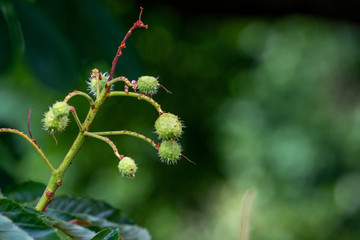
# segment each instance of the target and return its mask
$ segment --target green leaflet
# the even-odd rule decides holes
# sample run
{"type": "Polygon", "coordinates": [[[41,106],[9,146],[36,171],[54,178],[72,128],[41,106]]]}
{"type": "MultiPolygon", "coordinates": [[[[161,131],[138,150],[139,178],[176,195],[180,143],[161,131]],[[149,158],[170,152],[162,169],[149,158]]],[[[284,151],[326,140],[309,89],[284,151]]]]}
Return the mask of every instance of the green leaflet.
{"type": "MultiPolygon", "coordinates": [[[[57,229],[52,227],[47,220],[43,218],[38,214],[27,210],[19,204],[10,199],[6,198],[2,198],[0,201],[0,212],[2,216],[6,217],[12,221],[14,225],[21,229],[25,232],[30,236],[38,240],[58,240],[62,239],[57,229]]],[[[5,223],[0,224],[0,228],[3,228],[5,223]]]]}
{"type": "Polygon", "coordinates": [[[120,236],[119,235],[119,231],[118,229],[114,229],[108,228],[101,231],[92,238],[91,240],[118,240],[120,236]]]}
{"type": "Polygon", "coordinates": [[[115,228],[119,229],[119,235],[126,240],[149,240],[151,239],[150,235],[147,230],[143,228],[136,225],[130,224],[130,221],[125,218],[121,215],[121,211],[112,207],[106,203],[102,201],[97,201],[93,199],[68,196],[56,198],[50,205],[47,214],[51,216],[61,218],[67,216],[61,216],[61,214],[68,214],[67,217],[70,215],[80,220],[87,222],[92,228],[96,228],[100,230],[106,228],[115,228]]]}
{"type": "Polygon", "coordinates": [[[5,196],[15,201],[16,202],[24,204],[33,203],[40,198],[40,197],[46,186],[43,184],[30,181],[23,183],[14,185],[6,189],[4,193],[5,196]]]}
{"type": "Polygon", "coordinates": [[[103,201],[93,200],[95,199],[69,196],[57,197],[48,207],[45,213],[38,212],[33,209],[35,204],[45,187],[43,184],[32,182],[28,182],[16,185],[7,189],[4,193],[5,198],[0,199],[0,216],[4,219],[0,220],[0,240],[12,240],[17,238],[7,238],[2,236],[9,232],[1,232],[2,229],[13,229],[14,234],[24,234],[29,238],[18,238],[24,240],[37,238],[41,240],[55,240],[59,239],[64,240],[89,240],[93,239],[100,240],[102,239],[107,240],[118,239],[120,235],[124,240],[150,240],[151,238],[147,230],[132,223],[122,215],[120,210],[113,207],[103,201]]]}
{"type": "Polygon", "coordinates": [[[29,236],[26,232],[22,230],[13,223],[8,217],[1,215],[0,216],[0,240],[32,240],[33,238],[29,236]]]}

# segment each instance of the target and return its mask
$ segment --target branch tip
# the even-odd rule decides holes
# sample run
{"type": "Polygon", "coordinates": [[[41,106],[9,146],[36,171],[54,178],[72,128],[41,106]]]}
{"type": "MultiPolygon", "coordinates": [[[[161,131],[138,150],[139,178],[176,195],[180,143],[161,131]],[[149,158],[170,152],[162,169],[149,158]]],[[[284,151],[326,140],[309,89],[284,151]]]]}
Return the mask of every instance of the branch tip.
{"type": "Polygon", "coordinates": [[[31,117],[32,109],[30,109],[28,115],[28,123],[27,121],[28,132],[31,139],[34,143],[35,145],[36,143],[36,145],[40,150],[40,147],[37,143],[35,139],[33,138],[30,128],[30,121],[31,117]]]}
{"type": "Polygon", "coordinates": [[[141,16],[144,8],[141,6],[140,5],[140,9],[139,20],[141,20],[141,16]]]}
{"type": "Polygon", "coordinates": [[[131,34],[134,29],[139,28],[143,28],[147,29],[148,27],[148,25],[146,25],[142,22],[141,18],[143,10],[142,6],[141,8],[140,6],[140,11],[139,18],[133,25],[129,30],[122,41],[115,56],[113,60],[111,69],[109,77],[107,81],[111,81],[113,78],[113,76],[118,59],[121,55],[122,53],[122,49],[126,48],[125,43],[127,39],[131,34]]]}
{"type": "Polygon", "coordinates": [[[172,92],[165,88],[163,85],[159,84],[167,93],[172,94],[172,92]]]}
{"type": "Polygon", "coordinates": [[[185,158],[186,160],[195,165],[197,165],[196,162],[191,161],[190,159],[185,156],[186,155],[181,154],[181,156],[185,158]]]}
{"type": "Polygon", "coordinates": [[[51,134],[53,137],[55,141],[55,146],[59,145],[58,144],[58,142],[55,136],[54,130],[51,130],[51,134]]]}
{"type": "Polygon", "coordinates": [[[27,123],[28,131],[30,138],[33,140],[32,134],[30,128],[30,121],[31,117],[32,109],[30,109],[28,115],[28,119],[27,123]]]}

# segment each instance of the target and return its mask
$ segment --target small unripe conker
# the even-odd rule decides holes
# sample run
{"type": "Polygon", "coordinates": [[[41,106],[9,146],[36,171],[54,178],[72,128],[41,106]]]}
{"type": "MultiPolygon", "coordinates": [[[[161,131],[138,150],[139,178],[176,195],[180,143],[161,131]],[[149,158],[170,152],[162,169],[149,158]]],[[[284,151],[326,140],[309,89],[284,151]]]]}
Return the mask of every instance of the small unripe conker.
{"type": "Polygon", "coordinates": [[[56,132],[60,132],[64,131],[69,121],[68,115],[64,115],[60,117],[56,117],[54,113],[52,108],[49,108],[49,112],[48,110],[44,115],[44,117],[42,120],[44,127],[44,129],[49,131],[56,132]]]}
{"type": "Polygon", "coordinates": [[[175,140],[179,138],[182,133],[182,124],[177,116],[173,114],[169,113],[164,113],[160,116],[159,116],[155,123],[155,129],[160,138],[166,140],[173,139],[175,140]]]}
{"type": "Polygon", "coordinates": [[[176,141],[172,140],[166,140],[161,143],[159,148],[158,151],[159,155],[161,158],[161,160],[169,164],[171,164],[176,163],[180,156],[181,152],[181,147],[176,141]]]}
{"type": "Polygon", "coordinates": [[[135,174],[137,170],[137,166],[135,162],[132,158],[128,157],[123,157],[119,162],[118,167],[119,171],[123,177],[135,177],[135,174]]]}
{"type": "Polygon", "coordinates": [[[150,76],[143,76],[139,78],[137,82],[137,87],[141,93],[148,94],[154,94],[156,93],[159,86],[160,86],[158,80],[157,82],[157,78],[150,76]]]}
{"type": "Polygon", "coordinates": [[[69,107],[67,103],[63,102],[57,102],[52,105],[52,110],[55,117],[60,117],[65,115],[69,115],[69,107]]]}

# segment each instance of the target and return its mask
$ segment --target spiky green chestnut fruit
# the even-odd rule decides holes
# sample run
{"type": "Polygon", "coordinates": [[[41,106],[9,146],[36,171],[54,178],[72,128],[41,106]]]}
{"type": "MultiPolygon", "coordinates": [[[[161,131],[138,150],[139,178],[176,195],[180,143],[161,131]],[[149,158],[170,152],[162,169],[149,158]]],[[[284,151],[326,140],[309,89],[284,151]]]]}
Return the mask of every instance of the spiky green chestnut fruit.
{"type": "Polygon", "coordinates": [[[49,112],[48,110],[44,115],[44,117],[42,120],[44,129],[53,132],[60,132],[64,131],[69,121],[68,115],[64,115],[60,117],[56,117],[54,113],[52,108],[49,108],[49,112]]]}
{"type": "Polygon", "coordinates": [[[177,162],[180,157],[181,151],[181,146],[174,140],[166,140],[161,143],[159,148],[158,150],[159,156],[160,156],[162,161],[167,163],[169,164],[173,164],[177,162]]]}
{"type": "Polygon", "coordinates": [[[182,124],[178,117],[176,115],[169,113],[163,113],[163,114],[159,116],[155,123],[155,128],[156,132],[161,139],[163,139],[167,140],[172,139],[176,140],[177,139],[181,136],[182,132],[182,124]]]}
{"type": "Polygon", "coordinates": [[[119,162],[118,167],[119,171],[123,177],[135,177],[135,174],[137,170],[137,166],[135,162],[132,158],[128,157],[123,157],[119,162]]]}
{"type": "Polygon", "coordinates": [[[57,102],[52,105],[52,110],[55,117],[61,117],[67,115],[69,115],[69,107],[67,103],[63,102],[57,102]]]}
{"type": "Polygon", "coordinates": [[[137,82],[137,87],[141,93],[148,94],[154,94],[157,92],[158,88],[160,85],[157,79],[157,78],[150,76],[143,76],[139,78],[137,82]]]}
{"type": "MultiPolygon", "coordinates": [[[[89,92],[95,96],[96,96],[97,92],[97,88],[96,84],[97,81],[95,77],[90,77],[88,83],[87,81],[88,87],[89,92]]],[[[99,92],[101,92],[105,85],[109,77],[108,73],[100,73],[101,77],[101,79],[99,81],[99,92]]]]}

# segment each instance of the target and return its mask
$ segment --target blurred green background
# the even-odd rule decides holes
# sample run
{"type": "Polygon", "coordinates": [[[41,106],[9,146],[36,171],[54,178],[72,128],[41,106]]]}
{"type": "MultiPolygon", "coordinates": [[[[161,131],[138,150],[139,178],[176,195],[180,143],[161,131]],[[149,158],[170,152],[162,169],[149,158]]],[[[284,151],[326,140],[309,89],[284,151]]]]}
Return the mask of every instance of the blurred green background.
{"type": "MultiPolygon", "coordinates": [[[[233,8],[230,14],[207,12],[191,13],[171,3],[144,3],[143,21],[150,28],[136,30],[129,39],[117,66],[116,73],[134,80],[143,75],[154,75],[173,95],[161,90],[153,98],[159,102],[164,110],[179,115],[186,126],[181,142],[184,154],[198,164],[195,166],[183,159],[176,165],[165,165],[160,162],[155,150],[145,142],[128,136],[111,137],[121,153],[136,159],[139,169],[135,179],[122,179],[116,167],[118,162],[107,144],[93,139],[87,140],[63,179],[63,185],[56,194],[71,194],[105,200],[112,205],[119,208],[136,223],[149,229],[154,239],[160,240],[171,239],[238,239],[242,199],[247,189],[255,189],[257,193],[251,215],[250,239],[290,240],[311,239],[360,239],[360,233],[360,70],[360,30],[356,23],[337,18],[322,17],[315,14],[247,15],[237,14],[233,8]]],[[[27,117],[29,109],[33,109],[31,120],[32,133],[55,167],[59,164],[77,134],[77,125],[72,121],[67,131],[57,135],[58,147],[48,132],[42,131],[41,115],[57,100],[61,100],[73,89],[85,91],[91,68],[95,67],[104,72],[109,72],[112,60],[121,40],[138,16],[140,3],[128,0],[28,1],[2,1],[0,23],[0,127],[16,128],[27,133],[27,117]]],[[[48,168],[29,144],[19,137],[11,134],[0,134],[0,187],[4,189],[13,183],[32,180],[46,183],[50,175],[48,168]]],[[[92,125],[92,131],[128,129],[156,139],[153,126],[158,114],[146,101],[115,97],[104,104],[92,125]]],[[[83,120],[88,110],[88,102],[80,97],[70,100],[83,120]]],[[[117,84],[116,89],[123,90],[122,84],[117,84]]]]}

